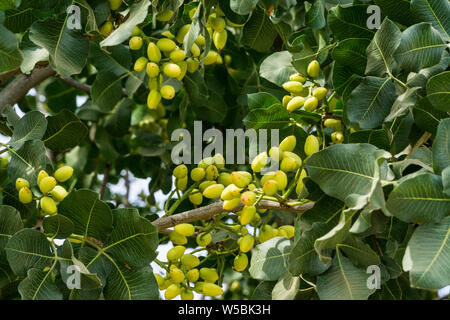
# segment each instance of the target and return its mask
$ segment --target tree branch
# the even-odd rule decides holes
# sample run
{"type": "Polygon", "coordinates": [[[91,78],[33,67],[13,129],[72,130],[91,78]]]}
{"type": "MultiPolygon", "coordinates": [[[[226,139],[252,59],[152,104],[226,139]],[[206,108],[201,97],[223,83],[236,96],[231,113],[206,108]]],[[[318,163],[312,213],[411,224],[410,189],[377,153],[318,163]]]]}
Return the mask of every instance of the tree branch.
{"type": "MultiPolygon", "coordinates": [[[[153,225],[160,231],[162,231],[178,224],[201,220],[209,220],[215,216],[225,211],[223,208],[223,202],[216,202],[209,205],[181,213],[163,217],[153,221],[153,225]]],[[[262,200],[255,206],[259,209],[279,210],[297,213],[302,213],[312,208],[315,204],[309,203],[297,206],[286,206],[274,201],[262,200]]],[[[233,211],[238,211],[243,208],[241,204],[238,208],[233,209],[233,211]]]]}
{"type": "Polygon", "coordinates": [[[68,77],[68,78],[57,77],[61,80],[71,86],[75,88],[90,94],[91,90],[91,88],[90,86],[83,83],[77,81],[72,78],[68,77]]]}
{"type": "Polygon", "coordinates": [[[107,162],[104,170],[104,174],[103,179],[100,191],[100,199],[103,199],[104,193],[106,189],[106,185],[109,178],[109,176],[111,168],[111,163],[107,162]]]}
{"type": "Polygon", "coordinates": [[[26,95],[29,90],[48,78],[55,75],[56,73],[50,66],[46,66],[48,67],[36,69],[29,75],[21,74],[8,84],[0,93],[0,112],[8,105],[12,106],[18,102],[26,95]]]}
{"type": "Polygon", "coordinates": [[[20,74],[21,72],[20,68],[6,72],[0,74],[0,85],[4,83],[14,76],[20,74]]]}

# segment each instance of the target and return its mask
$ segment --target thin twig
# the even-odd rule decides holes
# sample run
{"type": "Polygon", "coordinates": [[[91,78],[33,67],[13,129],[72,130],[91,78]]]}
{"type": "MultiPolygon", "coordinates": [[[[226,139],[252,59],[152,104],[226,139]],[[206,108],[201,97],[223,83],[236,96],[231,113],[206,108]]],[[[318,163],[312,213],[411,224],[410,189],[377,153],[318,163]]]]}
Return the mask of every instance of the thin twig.
{"type": "Polygon", "coordinates": [[[123,201],[123,202],[126,207],[128,207],[130,206],[129,202],[130,186],[129,172],[127,169],[124,176],[126,191],[123,201]]]}
{"type": "Polygon", "coordinates": [[[103,199],[104,193],[106,189],[106,185],[109,177],[111,167],[111,163],[106,163],[105,169],[104,171],[104,175],[100,191],[100,199],[103,199]]]}
{"type": "Polygon", "coordinates": [[[75,80],[74,79],[69,77],[67,78],[57,77],[61,80],[67,84],[75,88],[85,92],[89,94],[91,93],[91,88],[90,86],[75,80]]]}
{"type": "Polygon", "coordinates": [[[431,133],[427,132],[425,132],[419,139],[416,143],[410,150],[408,154],[405,159],[407,159],[425,143],[432,135],[431,133]]]}

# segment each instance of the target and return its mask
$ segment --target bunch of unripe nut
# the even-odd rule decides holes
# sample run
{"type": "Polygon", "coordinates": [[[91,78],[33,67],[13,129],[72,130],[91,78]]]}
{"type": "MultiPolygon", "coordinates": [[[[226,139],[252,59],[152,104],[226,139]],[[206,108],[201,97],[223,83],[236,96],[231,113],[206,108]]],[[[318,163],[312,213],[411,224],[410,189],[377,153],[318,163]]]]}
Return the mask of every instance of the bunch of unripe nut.
{"type": "MultiPolygon", "coordinates": [[[[269,151],[258,154],[251,162],[251,172],[243,171],[229,171],[225,166],[225,158],[220,154],[202,159],[197,166],[189,170],[187,166],[182,164],[174,168],[175,185],[178,191],[184,191],[182,198],[187,198],[195,207],[204,204],[206,199],[215,200],[221,200],[224,212],[220,219],[215,218],[213,222],[198,226],[186,223],[176,225],[168,237],[177,248],[188,243],[188,237],[195,237],[198,247],[205,247],[212,255],[215,244],[212,235],[215,230],[223,229],[233,233],[236,240],[235,248],[230,250],[229,254],[234,256],[233,269],[238,272],[242,272],[248,267],[249,261],[248,254],[256,244],[265,242],[275,237],[293,238],[294,234],[294,227],[290,225],[277,226],[276,221],[269,225],[270,211],[265,218],[260,217],[268,211],[257,207],[260,200],[285,201],[294,189],[297,195],[301,194],[303,187],[302,179],[306,177],[306,172],[302,167],[302,160],[294,151],[296,144],[296,136],[287,136],[278,147],[272,147],[269,151]],[[266,172],[266,167],[270,161],[275,161],[279,163],[280,170],[266,172]]],[[[172,298],[186,290],[187,283],[181,286],[176,283],[167,293],[168,286],[163,284],[171,279],[170,274],[159,280],[160,288],[166,288],[166,298],[172,298]]],[[[199,289],[196,285],[193,290],[199,293],[210,294],[210,284],[199,289]]],[[[304,148],[318,150],[316,146],[304,148]]],[[[220,295],[221,290],[214,291],[220,295]]],[[[175,265],[179,270],[181,265],[175,265]]],[[[185,293],[186,298],[190,293],[185,293]]],[[[202,273],[200,268],[200,278],[202,273]]]]}
{"type": "Polygon", "coordinates": [[[29,181],[23,178],[17,178],[15,184],[16,189],[18,190],[20,202],[24,204],[30,203],[34,200],[39,200],[41,209],[44,214],[54,215],[57,214],[57,204],[63,200],[68,194],[67,190],[62,186],[57,184],[57,182],[63,183],[70,179],[73,174],[73,168],[66,165],[60,167],[55,171],[53,176],[50,176],[46,171],[42,170],[39,173],[37,179],[37,185],[40,192],[33,193],[29,181]]]}
{"type": "MultiPolygon", "coordinates": [[[[149,93],[147,99],[147,105],[149,109],[156,109],[160,104],[162,99],[170,100],[174,98],[176,92],[174,87],[164,80],[168,78],[173,78],[181,81],[184,77],[186,72],[193,73],[199,68],[201,60],[204,66],[215,64],[222,64],[223,60],[219,52],[225,47],[227,40],[226,22],[221,11],[218,9],[210,15],[206,25],[208,31],[217,51],[209,50],[206,54],[205,47],[206,42],[204,35],[199,35],[190,49],[185,50],[183,42],[186,36],[189,33],[191,25],[187,24],[182,26],[175,35],[168,31],[161,32],[161,38],[147,37],[138,26],[135,27],[129,40],[129,48],[132,50],[140,50],[145,44],[147,49],[147,55],[138,58],[134,64],[134,70],[138,72],[146,70],[149,79],[148,83],[149,93]]],[[[157,15],[157,20],[165,22],[170,20],[173,14],[172,10],[166,9],[157,15]]],[[[195,13],[196,7],[189,12],[191,19],[195,13]]]]}
{"type": "MultiPolygon", "coordinates": [[[[167,262],[165,267],[166,273],[164,277],[158,274],[154,274],[160,290],[165,290],[164,295],[165,299],[170,300],[180,295],[182,300],[193,300],[193,291],[211,297],[220,296],[223,292],[222,288],[216,283],[219,279],[219,275],[216,269],[207,267],[197,268],[201,263],[200,259],[192,253],[185,253],[186,248],[181,245],[176,245],[167,252],[167,262]]],[[[195,231],[194,226],[190,224],[180,224],[175,227],[178,233],[185,236],[193,235],[195,231]]],[[[204,237],[200,244],[207,241],[209,237],[204,237]]]]}
{"type": "MultiPolygon", "coordinates": [[[[320,65],[317,60],[313,60],[307,67],[307,75],[306,77],[299,73],[292,74],[289,79],[290,80],[282,85],[283,88],[291,94],[283,97],[282,104],[290,112],[303,108],[305,111],[312,112],[316,111],[321,103],[323,104],[326,102],[327,112],[333,112],[336,106],[336,100],[333,96],[328,102],[326,98],[329,91],[326,88],[318,85],[314,80],[320,73],[320,65]]],[[[343,143],[344,137],[342,130],[342,124],[340,120],[329,118],[324,121],[323,126],[335,129],[331,136],[333,143],[338,144],[343,143]]],[[[317,137],[310,135],[305,145],[305,153],[308,155],[318,151],[319,141],[317,137]]]]}

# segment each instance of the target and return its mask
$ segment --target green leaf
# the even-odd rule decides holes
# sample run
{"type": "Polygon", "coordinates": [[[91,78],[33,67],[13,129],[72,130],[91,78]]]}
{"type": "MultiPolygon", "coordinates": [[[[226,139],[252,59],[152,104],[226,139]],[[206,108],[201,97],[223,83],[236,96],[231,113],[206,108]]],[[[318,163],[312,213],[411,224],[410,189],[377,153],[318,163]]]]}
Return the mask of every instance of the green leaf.
{"type": "Polygon", "coordinates": [[[26,74],[29,74],[34,68],[37,62],[42,61],[48,61],[49,58],[49,54],[47,50],[37,45],[29,39],[29,33],[27,32],[22,39],[20,43],[20,49],[23,56],[23,60],[20,66],[21,71],[26,74]]]}
{"type": "Polygon", "coordinates": [[[114,264],[114,267],[109,274],[107,283],[104,289],[104,295],[106,300],[159,300],[159,292],[155,277],[151,268],[147,267],[140,269],[130,269],[114,264]]]}
{"type": "Polygon", "coordinates": [[[450,3],[446,0],[411,0],[411,10],[413,14],[417,21],[430,22],[435,29],[441,34],[442,38],[446,41],[450,40],[449,36],[450,32],[450,21],[449,17],[450,11],[450,3]]]}
{"type": "Polygon", "coordinates": [[[37,139],[35,140],[40,140],[43,136],[47,127],[47,121],[42,113],[38,111],[29,112],[17,122],[14,128],[13,135],[8,143],[10,145],[17,149],[21,147],[25,141],[37,139]]]}
{"type": "Polygon", "coordinates": [[[57,79],[46,85],[44,90],[46,98],[47,106],[53,113],[57,113],[63,110],[75,111],[77,107],[77,95],[81,93],[75,88],[60,80],[57,79]]]}
{"type": "Polygon", "coordinates": [[[27,275],[27,271],[32,268],[42,269],[52,263],[55,258],[50,249],[50,244],[44,234],[36,230],[30,229],[23,229],[12,236],[9,240],[5,248],[9,264],[14,273],[21,277],[25,277],[27,275]]]}
{"type": "Polygon", "coordinates": [[[396,68],[397,63],[394,57],[394,54],[401,42],[401,31],[392,21],[386,18],[383,22],[380,28],[375,35],[367,49],[367,60],[366,75],[369,75],[381,77],[392,74],[396,68]]]}
{"type": "Polygon", "coordinates": [[[72,148],[79,144],[84,138],[87,135],[88,129],[73,113],[65,109],[54,116],[47,117],[48,125],[43,140],[46,147],[56,151],[61,151],[72,148]]]}
{"type": "Polygon", "coordinates": [[[259,129],[263,128],[268,129],[280,129],[286,126],[291,123],[290,119],[290,115],[288,111],[280,103],[265,109],[257,109],[251,110],[248,114],[243,120],[243,122],[247,128],[259,129]]]}
{"type": "Polygon", "coordinates": [[[121,76],[117,76],[109,71],[104,71],[98,73],[96,78],[92,86],[91,91],[92,102],[97,105],[103,110],[108,111],[112,109],[120,99],[122,96],[122,89],[121,80],[128,76],[132,72],[122,74],[121,76]]]}
{"type": "Polygon", "coordinates": [[[23,58],[22,54],[19,50],[18,42],[14,34],[2,25],[0,25],[0,37],[2,40],[0,44],[0,72],[5,72],[13,70],[17,68],[21,65],[23,58]]]}
{"type": "Polygon", "coordinates": [[[242,40],[244,45],[259,52],[267,52],[271,48],[277,34],[276,28],[271,21],[265,11],[257,7],[253,12],[249,21],[245,25],[242,31],[243,36],[242,40]]]}
{"type": "Polygon", "coordinates": [[[131,72],[129,69],[132,63],[132,57],[129,49],[124,45],[120,45],[109,47],[107,52],[104,48],[100,48],[97,43],[93,43],[90,49],[89,58],[99,72],[104,72],[108,71],[112,73],[117,77],[125,73],[131,72]]]}
{"type": "Polygon", "coordinates": [[[440,62],[442,54],[446,47],[446,45],[442,40],[438,32],[429,23],[422,23],[411,26],[402,33],[402,39],[400,45],[396,51],[395,57],[401,68],[407,71],[413,72],[417,72],[424,68],[432,66],[440,62]]]}
{"type": "Polygon", "coordinates": [[[437,109],[435,109],[428,98],[429,97],[424,97],[420,99],[413,109],[413,115],[416,125],[423,130],[431,133],[435,134],[441,119],[448,117],[447,113],[437,109]]]}
{"type": "Polygon", "coordinates": [[[116,224],[113,231],[105,244],[104,249],[107,253],[111,253],[117,260],[130,266],[143,267],[147,265],[155,258],[156,254],[155,252],[159,242],[157,230],[148,219],[141,217],[136,209],[132,210],[118,209],[114,212],[123,211],[123,216],[116,224]]]}
{"type": "Polygon", "coordinates": [[[356,234],[361,237],[363,237],[374,234],[381,233],[385,230],[386,226],[386,216],[380,211],[376,211],[368,207],[362,210],[358,217],[354,222],[352,226],[349,231],[354,234],[356,234]]]}
{"type": "Polygon", "coordinates": [[[378,265],[381,263],[380,258],[375,251],[372,250],[371,247],[358,237],[351,235],[350,234],[343,242],[338,244],[337,247],[338,250],[342,250],[346,257],[350,259],[353,264],[358,267],[362,267],[366,268],[372,265],[378,265]]]}
{"type": "Polygon", "coordinates": [[[291,243],[287,238],[275,237],[255,247],[252,253],[251,261],[249,271],[252,278],[259,280],[266,280],[270,281],[277,280],[287,271],[289,254],[291,250],[291,243]]]}
{"type": "Polygon", "coordinates": [[[117,28],[106,38],[100,42],[100,46],[104,47],[107,46],[113,46],[117,45],[121,43],[130,37],[135,26],[139,24],[144,21],[147,15],[150,4],[150,0],[144,0],[140,2],[132,5],[129,10],[128,16],[126,21],[124,22],[117,28]]]}
{"type": "Polygon", "coordinates": [[[17,232],[23,228],[22,219],[19,212],[14,208],[10,206],[4,205],[0,205],[0,256],[4,253],[2,252],[6,245],[9,239],[17,232]]]}
{"type": "Polygon", "coordinates": [[[240,15],[246,15],[250,13],[255,9],[256,5],[258,2],[258,0],[230,0],[230,8],[236,13],[240,15]]]}
{"type": "Polygon", "coordinates": [[[36,185],[36,180],[38,172],[46,167],[46,158],[45,147],[42,141],[38,140],[27,140],[18,150],[10,149],[11,153],[11,159],[10,163],[8,167],[8,175],[11,180],[15,182],[17,178],[21,177],[29,181],[30,185],[36,185]]]}
{"type": "Polygon", "coordinates": [[[337,245],[341,243],[346,239],[349,234],[349,230],[351,226],[353,217],[357,211],[353,210],[344,210],[342,214],[338,224],[328,232],[324,235],[316,239],[314,243],[314,248],[323,263],[326,264],[330,263],[332,259],[328,252],[323,252],[327,249],[334,249],[337,245]]]}
{"type": "Polygon", "coordinates": [[[323,263],[315,250],[314,245],[315,240],[327,234],[330,229],[330,227],[323,222],[313,223],[311,230],[304,231],[292,249],[289,259],[289,272],[294,275],[306,274],[313,275],[317,275],[322,273],[330,267],[330,263],[323,263]]]}
{"type": "Polygon", "coordinates": [[[370,44],[370,40],[361,38],[357,39],[351,38],[338,42],[338,45],[333,49],[332,56],[336,63],[340,64],[353,73],[360,75],[364,75],[367,62],[366,54],[366,50],[369,44],[370,44]]]}
{"type": "Polygon", "coordinates": [[[23,219],[30,217],[36,210],[36,201],[34,200],[28,204],[24,204],[20,202],[17,189],[15,187],[15,183],[8,183],[2,190],[3,195],[2,204],[4,205],[8,205],[13,207],[19,211],[22,218],[23,219]]]}
{"type": "Polygon", "coordinates": [[[380,159],[391,157],[388,153],[377,149],[375,146],[367,144],[348,144],[346,145],[333,145],[310,156],[306,163],[305,168],[313,181],[318,184],[325,193],[346,203],[349,208],[363,208],[369,200],[375,207],[384,207],[384,200],[380,194],[381,190],[380,179],[382,179],[379,163],[380,159]]]}
{"type": "Polygon", "coordinates": [[[66,238],[71,235],[74,231],[74,225],[72,221],[68,218],[62,215],[58,214],[57,215],[46,217],[43,221],[43,227],[46,235],[50,236],[57,239],[62,239],[66,238]]]}
{"type": "Polygon", "coordinates": [[[438,175],[446,168],[450,165],[450,119],[447,118],[442,120],[438,127],[437,134],[434,142],[433,143],[432,153],[433,165],[434,170],[438,175]]]}
{"type": "Polygon", "coordinates": [[[367,28],[367,5],[356,5],[345,7],[338,5],[338,6],[331,8],[328,13],[328,24],[334,36],[338,40],[342,40],[350,38],[364,38],[371,39],[376,32],[367,28]]]}
{"type": "Polygon", "coordinates": [[[75,226],[75,233],[87,237],[92,237],[103,242],[105,242],[112,229],[112,215],[111,210],[107,204],[99,199],[99,195],[91,190],[85,189],[82,189],[70,192],[68,196],[58,205],[58,212],[72,220],[75,226]]]}
{"type": "Polygon", "coordinates": [[[426,88],[428,98],[431,103],[435,108],[446,112],[450,112],[450,70],[436,75],[431,78],[428,82],[426,88]]]}
{"type": "Polygon", "coordinates": [[[129,130],[131,120],[131,116],[132,110],[134,105],[132,100],[128,99],[122,99],[115,107],[112,114],[105,119],[105,129],[113,136],[117,137],[121,137],[127,134],[129,130]]]}
{"type": "Polygon", "coordinates": [[[393,105],[389,114],[385,119],[385,122],[390,122],[397,118],[409,114],[409,109],[415,106],[417,102],[418,98],[418,91],[423,89],[420,87],[412,87],[414,88],[409,87],[404,93],[397,97],[393,105]]]}
{"type": "Polygon", "coordinates": [[[19,285],[18,290],[21,296],[22,300],[62,300],[63,298],[62,294],[59,290],[57,286],[52,280],[51,275],[51,271],[43,271],[33,268],[28,270],[27,276],[19,285]]]}
{"type": "Polygon", "coordinates": [[[50,63],[53,69],[62,77],[68,77],[74,74],[79,74],[85,65],[87,60],[89,49],[89,40],[78,31],[67,27],[67,22],[69,14],[64,15],[66,16],[47,18],[49,19],[34,22],[30,29],[30,39],[36,44],[44,48],[49,52],[50,58],[50,63]]]}
{"type": "Polygon", "coordinates": [[[267,57],[261,64],[260,69],[260,76],[275,84],[279,86],[288,81],[289,81],[289,76],[297,72],[296,71],[291,62],[292,60],[292,55],[287,51],[282,51],[280,52],[276,52],[267,57]]]}
{"type": "Polygon", "coordinates": [[[272,292],[274,287],[276,283],[276,281],[261,281],[256,287],[252,295],[251,300],[272,300],[272,292]]]}
{"type": "MultiPolygon", "coordinates": [[[[316,0],[308,10],[308,7],[306,12],[305,19],[305,25],[310,27],[313,29],[320,29],[324,28],[326,24],[325,15],[325,9],[326,1],[324,0],[316,0]]],[[[307,6],[307,2],[305,2],[305,7],[307,6]]]]}
{"type": "Polygon", "coordinates": [[[365,300],[377,289],[368,289],[367,282],[369,275],[362,269],[357,268],[345,257],[337,250],[336,255],[333,260],[331,268],[325,273],[317,277],[317,290],[320,300],[365,300]]]}
{"type": "Polygon", "coordinates": [[[339,213],[341,213],[345,206],[343,202],[335,198],[329,196],[324,193],[315,203],[313,207],[304,213],[300,217],[300,222],[303,224],[307,224],[311,225],[315,222],[323,222],[329,225],[333,225],[338,222],[339,218],[339,213]]]}
{"type": "Polygon", "coordinates": [[[444,217],[450,213],[450,197],[444,194],[443,189],[442,180],[440,176],[425,172],[417,175],[407,176],[399,181],[399,185],[393,189],[390,194],[386,205],[390,213],[399,219],[405,222],[421,223],[431,223],[441,221],[444,217]]]}
{"type": "Polygon", "coordinates": [[[389,151],[390,149],[390,143],[388,135],[385,129],[379,129],[377,130],[363,130],[357,131],[351,134],[349,139],[349,143],[366,143],[371,144],[375,146],[380,149],[383,149],[389,151]]]}
{"type": "Polygon", "coordinates": [[[374,0],[375,4],[379,6],[382,12],[385,16],[389,16],[391,20],[401,23],[403,25],[408,26],[414,23],[414,20],[410,8],[410,0],[401,1],[383,0],[374,0]]]}
{"type": "Polygon", "coordinates": [[[296,276],[292,276],[288,271],[284,276],[281,277],[275,285],[272,291],[272,300],[294,300],[300,286],[300,277],[296,276]]]}
{"type": "Polygon", "coordinates": [[[381,78],[369,76],[365,78],[351,94],[348,103],[347,111],[349,120],[353,123],[358,124],[363,129],[371,129],[380,127],[384,119],[389,113],[391,108],[397,97],[393,81],[389,78],[381,78]]]}
{"type": "Polygon", "coordinates": [[[413,234],[408,244],[403,260],[403,269],[409,272],[411,284],[414,287],[426,289],[440,289],[450,284],[450,270],[448,267],[450,263],[450,217],[447,217],[439,223],[435,224],[426,224],[418,227],[413,234]]]}

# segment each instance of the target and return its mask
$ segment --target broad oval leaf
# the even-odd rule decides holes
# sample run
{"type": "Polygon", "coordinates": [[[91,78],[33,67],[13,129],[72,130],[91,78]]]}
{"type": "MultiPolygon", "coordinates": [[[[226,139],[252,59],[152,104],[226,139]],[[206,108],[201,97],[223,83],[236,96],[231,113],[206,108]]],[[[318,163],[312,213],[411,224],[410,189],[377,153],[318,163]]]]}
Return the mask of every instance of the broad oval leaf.
{"type": "Polygon", "coordinates": [[[325,193],[331,196],[347,203],[348,207],[353,208],[361,208],[371,201],[373,205],[383,205],[384,199],[380,198],[379,193],[381,189],[380,181],[381,177],[380,168],[378,163],[378,159],[383,158],[389,158],[389,153],[377,149],[375,146],[367,144],[348,144],[346,145],[334,145],[312,155],[306,162],[305,168],[313,181],[318,184],[325,193]]]}
{"type": "Polygon", "coordinates": [[[433,146],[432,150],[433,168],[436,173],[439,174],[450,165],[450,119],[446,119],[442,120],[438,127],[437,134],[433,146]]]}
{"type": "Polygon", "coordinates": [[[264,10],[258,8],[254,10],[249,21],[245,25],[242,32],[243,36],[243,44],[246,46],[259,52],[267,52],[272,46],[274,40],[277,34],[276,28],[275,27],[264,10]]]}
{"type": "Polygon", "coordinates": [[[287,271],[288,261],[288,257],[291,251],[291,243],[289,239],[279,237],[275,237],[255,247],[252,254],[249,271],[251,275],[254,279],[272,281],[277,280],[287,271]]]}
{"type": "Polygon", "coordinates": [[[105,251],[112,254],[116,259],[131,266],[139,267],[143,267],[147,265],[153,260],[156,255],[156,249],[158,245],[158,234],[157,230],[148,219],[141,217],[136,209],[129,211],[125,211],[121,209],[114,210],[116,215],[118,211],[124,211],[123,215],[116,224],[104,247],[105,251]]]}
{"type": "Polygon", "coordinates": [[[79,144],[83,140],[87,133],[88,129],[85,124],[80,121],[73,113],[66,109],[64,109],[54,116],[51,116],[47,118],[48,123],[46,132],[43,138],[43,141],[48,148],[57,151],[61,151],[72,148],[79,144]]]}
{"type": "Polygon", "coordinates": [[[440,62],[442,54],[446,47],[446,45],[441,38],[439,33],[428,23],[422,23],[411,26],[402,33],[402,40],[395,54],[395,57],[401,68],[407,71],[417,72],[424,68],[432,66],[440,62]]]}
{"type": "Polygon", "coordinates": [[[440,289],[450,284],[450,217],[446,217],[440,223],[432,224],[427,224],[420,226],[416,229],[408,243],[405,254],[403,258],[403,269],[409,272],[410,281],[412,286],[425,289],[440,289]]]}
{"type": "Polygon", "coordinates": [[[438,222],[443,219],[446,215],[450,214],[450,197],[443,192],[442,177],[429,173],[417,174],[413,174],[412,177],[406,177],[400,181],[399,185],[393,189],[389,196],[388,200],[386,204],[390,213],[404,222],[423,223],[429,223],[438,222]]]}
{"type": "Polygon", "coordinates": [[[368,19],[367,11],[368,5],[356,5],[345,7],[339,5],[329,10],[328,15],[328,24],[333,34],[337,40],[343,40],[349,38],[364,38],[371,39],[376,32],[367,28],[367,17],[368,19]]]}
{"type": "Polygon", "coordinates": [[[431,78],[428,82],[426,87],[427,95],[428,99],[435,108],[445,112],[450,112],[450,70],[436,75],[431,78]]]}
{"type": "Polygon", "coordinates": [[[62,239],[66,238],[71,235],[74,231],[74,225],[72,221],[68,218],[62,215],[58,214],[57,215],[46,217],[42,222],[45,233],[47,235],[57,239],[62,239]]]}
{"type": "Polygon", "coordinates": [[[31,186],[38,184],[36,180],[38,172],[46,167],[46,158],[45,147],[42,141],[38,140],[28,140],[17,150],[11,149],[11,159],[10,163],[8,167],[8,175],[12,181],[16,182],[16,179],[20,177],[28,180],[31,186]]]}
{"type": "Polygon", "coordinates": [[[22,220],[19,212],[14,208],[10,206],[4,205],[0,205],[0,255],[2,255],[2,252],[6,245],[9,239],[17,232],[23,228],[22,220]]]}
{"type": "Polygon", "coordinates": [[[351,122],[359,125],[363,129],[372,129],[380,127],[386,117],[389,113],[391,108],[397,97],[396,91],[393,82],[390,78],[380,78],[370,76],[365,78],[351,94],[348,102],[347,111],[348,117],[351,122]]]}
{"type": "Polygon", "coordinates": [[[104,202],[99,199],[99,195],[93,191],[86,189],[81,189],[79,190],[70,192],[68,196],[58,205],[58,212],[72,220],[75,227],[75,233],[85,237],[91,237],[104,243],[112,229],[112,215],[110,207],[104,202]]]}
{"type": "Polygon", "coordinates": [[[148,8],[150,5],[150,0],[144,0],[132,5],[130,8],[127,20],[125,22],[121,23],[119,27],[114,30],[109,36],[100,42],[100,46],[114,46],[119,44],[130,37],[135,26],[143,22],[148,12],[148,8]]]}
{"type": "Polygon", "coordinates": [[[30,29],[30,39],[38,45],[44,48],[49,52],[51,65],[56,72],[63,77],[68,77],[74,74],[79,74],[85,65],[87,60],[89,49],[89,41],[87,37],[83,35],[80,31],[67,27],[68,13],[64,16],[48,18],[48,19],[34,22],[30,29]]]}
{"type": "Polygon", "coordinates": [[[345,257],[337,250],[336,255],[333,260],[331,268],[325,273],[317,277],[317,290],[320,300],[365,300],[377,290],[375,288],[371,289],[368,288],[367,281],[369,276],[364,269],[360,269],[356,267],[345,257]]]}
{"type": "Polygon", "coordinates": [[[321,222],[313,224],[311,229],[303,232],[301,236],[293,247],[290,255],[289,256],[289,272],[293,275],[307,274],[312,275],[317,275],[322,273],[330,267],[330,263],[323,263],[319,258],[319,256],[315,250],[314,246],[315,240],[325,235],[331,228],[324,223],[321,222]]]}
{"type": "Polygon", "coordinates": [[[50,245],[45,235],[37,230],[29,229],[23,229],[10,238],[5,248],[9,264],[14,273],[21,277],[26,277],[28,270],[32,268],[42,269],[45,267],[50,265],[55,259],[55,255],[51,252],[50,245]]]}
{"type": "Polygon", "coordinates": [[[367,61],[366,74],[369,75],[381,77],[387,74],[388,75],[392,74],[395,69],[397,64],[395,59],[394,54],[401,42],[401,31],[392,21],[386,18],[372,40],[371,44],[367,47],[367,61]]]}
{"type": "Polygon", "coordinates": [[[28,270],[27,277],[19,284],[18,289],[21,296],[22,300],[62,300],[63,296],[56,284],[52,280],[51,274],[52,270],[44,271],[34,268],[28,270]]]}
{"type": "Polygon", "coordinates": [[[448,0],[411,0],[411,10],[413,14],[417,21],[431,22],[433,26],[441,35],[444,40],[449,41],[450,31],[450,4],[448,0]]]}
{"type": "Polygon", "coordinates": [[[260,76],[280,86],[285,82],[289,81],[289,76],[295,73],[296,71],[292,64],[292,55],[287,51],[283,51],[274,53],[266,58],[262,63],[260,67],[260,76]]]}
{"type": "Polygon", "coordinates": [[[7,29],[7,28],[0,24],[0,37],[2,40],[0,43],[0,72],[7,72],[13,70],[17,68],[21,65],[23,58],[22,54],[19,49],[18,42],[16,38],[12,32],[7,29]]]}
{"type": "Polygon", "coordinates": [[[42,113],[38,111],[32,111],[27,113],[15,124],[11,140],[7,143],[17,149],[21,147],[25,141],[37,139],[38,140],[42,138],[46,130],[47,126],[47,121],[42,113]]]}
{"type": "Polygon", "coordinates": [[[112,300],[157,300],[159,297],[159,292],[155,277],[154,277],[152,269],[148,267],[137,269],[131,269],[113,264],[114,266],[109,274],[107,283],[104,289],[104,293],[105,299],[112,300]]]}

